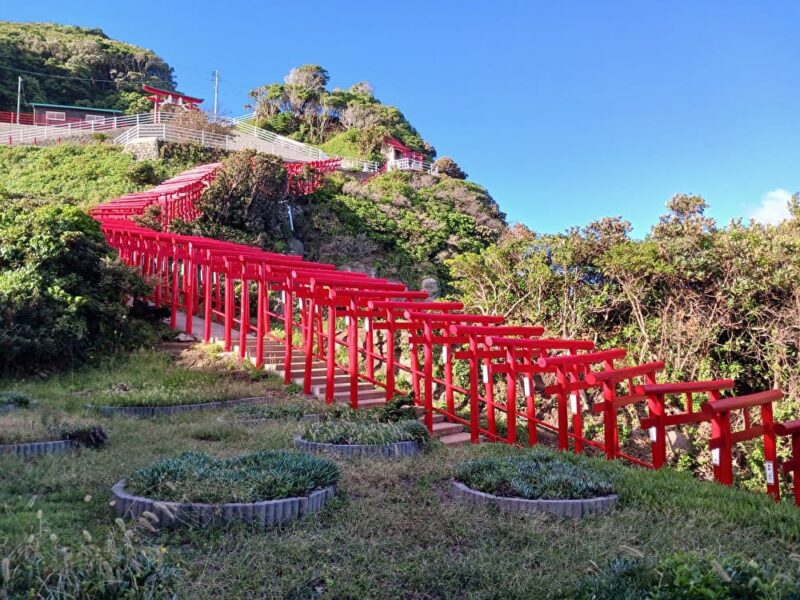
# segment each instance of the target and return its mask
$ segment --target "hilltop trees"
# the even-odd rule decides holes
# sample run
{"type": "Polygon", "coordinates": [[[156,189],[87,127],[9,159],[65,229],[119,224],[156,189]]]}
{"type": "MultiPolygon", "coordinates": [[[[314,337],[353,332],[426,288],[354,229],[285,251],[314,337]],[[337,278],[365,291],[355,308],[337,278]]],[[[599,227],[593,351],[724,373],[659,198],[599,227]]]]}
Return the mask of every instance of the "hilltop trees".
{"type": "Polygon", "coordinates": [[[341,135],[350,135],[354,142],[352,146],[353,152],[366,158],[375,151],[386,136],[395,137],[411,148],[433,156],[436,152],[424,140],[396,107],[384,105],[374,97],[372,88],[368,82],[358,82],[346,90],[338,89],[328,90],[329,73],[319,65],[307,64],[292,69],[284,78],[283,83],[267,84],[254,89],[249,94],[251,102],[247,107],[255,112],[256,123],[260,126],[307,143],[324,144],[341,135]]]}
{"type": "MultiPolygon", "coordinates": [[[[149,109],[150,105],[141,89],[141,84],[145,82],[164,89],[175,89],[173,70],[166,62],[152,51],[108,38],[102,30],[43,23],[22,23],[0,22],[0,52],[6,66],[17,69],[24,80],[25,101],[93,106],[119,109],[131,113],[149,109]]],[[[0,81],[0,110],[16,110],[17,72],[6,71],[0,81]]]]}

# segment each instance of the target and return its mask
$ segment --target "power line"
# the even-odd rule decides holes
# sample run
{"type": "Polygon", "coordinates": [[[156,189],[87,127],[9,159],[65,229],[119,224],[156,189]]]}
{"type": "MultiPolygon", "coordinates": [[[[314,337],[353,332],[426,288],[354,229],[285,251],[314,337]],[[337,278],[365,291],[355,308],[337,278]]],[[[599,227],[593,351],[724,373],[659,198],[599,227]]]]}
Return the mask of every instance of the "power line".
{"type": "MultiPolygon", "coordinates": [[[[136,82],[127,82],[123,80],[98,79],[90,78],[83,78],[79,77],[58,75],[10,67],[5,65],[0,65],[0,69],[2,69],[41,77],[61,79],[81,81],[96,83],[138,83],[136,82]]],[[[172,84],[172,82],[168,82],[160,79],[148,79],[151,81],[157,81],[160,83],[167,83],[172,84]]]]}

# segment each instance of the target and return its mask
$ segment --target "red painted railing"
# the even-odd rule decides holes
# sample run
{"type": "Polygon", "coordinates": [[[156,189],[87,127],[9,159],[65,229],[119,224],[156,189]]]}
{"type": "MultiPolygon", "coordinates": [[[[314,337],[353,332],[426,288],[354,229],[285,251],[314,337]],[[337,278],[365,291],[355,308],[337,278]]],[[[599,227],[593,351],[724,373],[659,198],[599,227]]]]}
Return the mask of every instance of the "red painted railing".
{"type": "MultiPolygon", "coordinates": [[[[191,219],[197,215],[195,203],[214,174],[217,165],[206,165],[183,174],[146,193],[119,198],[93,209],[109,242],[125,263],[136,268],[154,284],[150,302],[171,307],[171,327],[181,326],[188,332],[201,323],[203,340],[210,341],[214,324],[221,327],[224,347],[262,367],[265,363],[265,340],[281,341],[284,378],[287,383],[301,375],[306,394],[322,374],[311,369],[315,359],[324,362],[325,401],[334,402],[334,383],[345,378],[350,406],[359,408],[359,391],[365,382],[384,389],[387,400],[399,393],[410,393],[424,410],[425,425],[432,430],[436,413],[469,429],[471,442],[488,441],[530,446],[538,444],[541,431],[553,434],[560,450],[580,452],[595,448],[609,459],[623,459],[648,468],[662,468],[667,462],[667,427],[710,421],[713,430],[709,442],[718,482],[733,484],[732,452],[736,443],[763,438],[768,493],[779,500],[777,445],[778,436],[791,436],[793,459],[783,464],[782,472],[800,474],[800,421],[773,424],[771,406],[783,396],[779,389],[736,398],[722,398],[722,393],[733,388],[733,380],[670,383],[655,382],[664,362],[626,365],[624,349],[597,350],[592,341],[545,338],[542,326],[507,326],[502,316],[465,314],[459,302],[429,302],[427,292],[408,290],[404,285],[359,273],[337,271],[334,266],[212,239],[152,231],[128,220],[155,205],[161,207],[164,222],[176,217],[191,219]],[[618,421],[622,411],[636,412],[640,429],[649,433],[651,460],[622,451],[618,421]],[[588,414],[603,418],[602,428],[589,434],[583,422],[588,414]],[[459,386],[455,373],[462,364],[469,373],[467,387],[459,386]],[[741,413],[742,430],[731,431],[731,414],[741,413]],[[554,419],[544,412],[548,398],[554,398],[554,419]],[[498,397],[499,381],[504,381],[504,398],[498,397]],[[589,390],[599,399],[590,404],[589,390]],[[761,412],[756,424],[753,411],[761,412]]],[[[800,493],[795,485],[795,500],[800,506],[800,493]]]]}

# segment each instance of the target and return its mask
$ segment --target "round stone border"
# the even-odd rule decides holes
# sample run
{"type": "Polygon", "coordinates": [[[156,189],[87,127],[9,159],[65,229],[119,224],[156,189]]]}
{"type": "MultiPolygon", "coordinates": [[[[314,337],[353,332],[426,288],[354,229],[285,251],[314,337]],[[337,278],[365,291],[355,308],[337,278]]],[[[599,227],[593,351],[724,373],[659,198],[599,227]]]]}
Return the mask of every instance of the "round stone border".
{"type": "Polygon", "coordinates": [[[185,524],[204,526],[237,522],[244,522],[263,528],[282,524],[305,515],[318,512],[329,499],[334,497],[336,489],[334,485],[313,491],[308,496],[287,498],[249,503],[230,503],[216,504],[164,501],[160,501],[132,495],[125,491],[126,480],[117,481],[111,490],[115,510],[121,518],[140,518],[146,511],[158,517],[156,522],[148,519],[155,529],[167,528],[185,524]]]}
{"type": "Polygon", "coordinates": [[[110,417],[118,415],[144,418],[170,415],[196,411],[219,409],[243,404],[267,402],[273,398],[266,396],[248,398],[193,404],[188,404],[169,406],[147,406],[143,407],[131,406],[104,406],[84,405],[88,409],[98,411],[103,417],[110,417]]]}
{"type": "Polygon", "coordinates": [[[13,454],[24,457],[34,457],[67,452],[79,448],[78,444],[72,440],[54,440],[52,441],[43,441],[12,444],[4,444],[0,445],[0,454],[13,454]]]}
{"type": "Polygon", "coordinates": [[[306,440],[299,436],[294,437],[295,446],[299,449],[312,452],[333,453],[348,457],[358,456],[379,457],[399,457],[412,456],[417,454],[421,451],[419,445],[413,441],[403,441],[382,445],[352,445],[321,443],[306,440]]]}
{"type": "Polygon", "coordinates": [[[503,497],[475,490],[458,481],[451,480],[451,493],[455,499],[471,505],[495,505],[502,511],[528,513],[545,512],[559,516],[579,518],[587,515],[608,512],[616,505],[618,498],[616,494],[587,499],[557,500],[535,500],[523,498],[503,497]]]}

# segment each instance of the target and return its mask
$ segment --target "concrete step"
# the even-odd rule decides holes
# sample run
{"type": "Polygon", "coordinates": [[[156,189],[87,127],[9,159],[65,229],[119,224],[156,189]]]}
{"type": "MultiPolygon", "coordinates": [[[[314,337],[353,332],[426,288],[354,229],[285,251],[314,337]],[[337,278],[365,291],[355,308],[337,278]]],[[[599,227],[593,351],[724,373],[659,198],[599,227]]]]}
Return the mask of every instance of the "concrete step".
{"type": "MultiPolygon", "coordinates": [[[[349,393],[350,387],[349,381],[339,382],[334,381],[333,389],[335,394],[345,392],[349,393]]],[[[327,386],[324,381],[320,384],[312,385],[312,393],[319,395],[324,394],[327,388],[327,386]]],[[[376,389],[373,385],[365,382],[362,382],[357,384],[357,389],[367,391],[376,389]]]]}
{"type": "MultiPolygon", "coordinates": [[[[359,397],[358,405],[360,409],[377,408],[385,405],[385,398],[361,399],[363,398],[359,397]]],[[[336,399],[336,403],[341,405],[345,405],[349,406],[349,398],[345,399],[336,399]]]]}
{"type": "Polygon", "coordinates": [[[432,434],[436,437],[441,437],[465,431],[464,428],[461,424],[444,422],[434,422],[432,434]]]}
{"type": "MultiPolygon", "coordinates": [[[[382,390],[373,388],[372,390],[359,390],[358,395],[359,403],[363,400],[376,399],[380,399],[381,402],[385,402],[385,392],[382,390]]],[[[337,401],[349,402],[350,398],[350,394],[348,390],[345,392],[339,392],[334,394],[334,400],[337,401]]]]}
{"type": "Polygon", "coordinates": [[[461,432],[459,433],[455,433],[439,437],[439,441],[446,445],[453,446],[458,445],[462,445],[470,443],[470,432],[461,432]]]}

